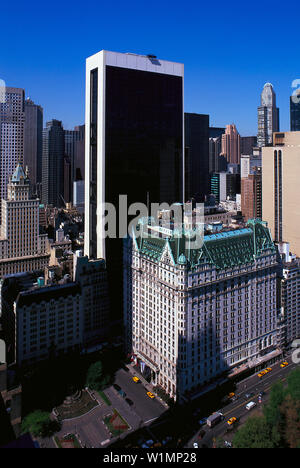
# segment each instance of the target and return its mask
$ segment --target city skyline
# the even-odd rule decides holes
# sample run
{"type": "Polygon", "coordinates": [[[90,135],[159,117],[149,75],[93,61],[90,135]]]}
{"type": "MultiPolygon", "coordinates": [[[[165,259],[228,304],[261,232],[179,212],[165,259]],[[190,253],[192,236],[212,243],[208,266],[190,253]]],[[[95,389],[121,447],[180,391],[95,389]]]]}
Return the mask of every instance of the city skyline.
{"type": "MultiPolygon", "coordinates": [[[[66,130],[84,122],[84,80],[85,58],[102,49],[143,54],[153,53],[160,59],[185,63],[185,106],[184,111],[210,115],[211,125],[218,127],[232,123],[236,124],[241,135],[257,135],[257,120],[256,111],[259,104],[260,91],[265,83],[270,81],[273,85],[277,96],[277,104],[281,111],[281,130],[289,131],[289,97],[292,93],[292,81],[298,78],[294,63],[294,57],[293,36],[295,32],[291,29],[282,65],[277,67],[277,55],[286,44],[287,39],[282,38],[280,45],[270,45],[267,56],[258,46],[259,37],[245,38],[245,27],[248,23],[253,29],[259,26],[261,15],[256,15],[254,6],[245,19],[243,9],[228,11],[226,6],[218,6],[218,15],[214,17],[214,30],[210,29],[208,20],[214,12],[209,6],[200,6],[190,1],[190,8],[183,14],[176,2],[171,12],[166,5],[159,5],[155,28],[159,33],[153,34],[151,17],[143,7],[134,3],[128,8],[117,2],[115,6],[119,11],[118,19],[113,15],[112,6],[101,6],[101,13],[110,20],[102,24],[101,28],[97,28],[95,23],[99,6],[92,2],[94,15],[90,15],[91,7],[83,11],[68,7],[70,2],[64,2],[59,19],[51,13],[44,25],[44,36],[52,26],[58,27],[58,36],[54,38],[46,54],[42,53],[43,41],[32,41],[32,32],[29,31],[20,48],[15,49],[20,37],[17,27],[16,34],[2,50],[1,78],[10,86],[25,88],[26,96],[44,108],[44,122],[54,119],[62,120],[66,130]],[[168,12],[169,17],[162,28],[162,18],[168,12]],[[64,43],[68,44],[69,53],[65,53],[64,43]],[[224,30],[226,30],[226,40],[224,45],[224,30]],[[141,20],[135,21],[139,15],[141,20]]],[[[19,12],[15,17],[16,25],[25,20],[38,21],[42,12],[32,6],[20,6],[19,12]]],[[[270,28],[276,12],[269,8],[268,15],[270,28]]],[[[7,26],[3,24],[3,37],[7,26]]],[[[263,14],[263,7],[259,4],[259,9],[263,14]]],[[[8,6],[3,6],[4,14],[8,6]]],[[[283,10],[283,23],[286,14],[283,10]]]]}

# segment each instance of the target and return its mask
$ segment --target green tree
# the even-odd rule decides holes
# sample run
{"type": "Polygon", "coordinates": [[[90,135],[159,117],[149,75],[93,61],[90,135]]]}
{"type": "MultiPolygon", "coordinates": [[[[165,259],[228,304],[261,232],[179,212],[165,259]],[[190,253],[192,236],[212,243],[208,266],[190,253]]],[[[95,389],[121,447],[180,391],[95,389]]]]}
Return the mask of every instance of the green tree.
{"type": "Polygon", "coordinates": [[[38,410],[36,410],[26,416],[22,422],[22,426],[21,430],[23,434],[29,432],[35,436],[44,437],[48,437],[52,435],[60,429],[60,425],[58,422],[51,420],[48,413],[38,410]]]}
{"type": "Polygon", "coordinates": [[[285,400],[281,406],[281,411],[284,416],[283,437],[286,443],[289,448],[297,448],[300,443],[300,400],[293,400],[290,394],[288,394],[285,400]]]}
{"type": "Polygon", "coordinates": [[[300,401],[300,369],[297,368],[291,372],[290,373],[287,378],[287,393],[291,396],[294,401],[300,401]]]}
{"type": "Polygon", "coordinates": [[[265,418],[267,424],[271,427],[276,427],[278,431],[278,427],[282,424],[283,419],[282,414],[280,410],[280,406],[281,406],[285,398],[285,391],[282,382],[278,381],[272,387],[270,392],[270,396],[268,404],[264,406],[263,411],[265,418]]]}
{"type": "Polygon", "coordinates": [[[87,374],[86,385],[93,390],[99,391],[103,389],[108,383],[109,381],[109,377],[108,375],[104,375],[103,370],[103,366],[101,362],[102,361],[100,361],[93,363],[89,368],[87,374]]]}
{"type": "Polygon", "coordinates": [[[247,420],[245,424],[235,433],[233,440],[233,444],[234,448],[275,448],[277,443],[276,438],[276,434],[273,434],[272,431],[263,416],[253,416],[247,420]]]}

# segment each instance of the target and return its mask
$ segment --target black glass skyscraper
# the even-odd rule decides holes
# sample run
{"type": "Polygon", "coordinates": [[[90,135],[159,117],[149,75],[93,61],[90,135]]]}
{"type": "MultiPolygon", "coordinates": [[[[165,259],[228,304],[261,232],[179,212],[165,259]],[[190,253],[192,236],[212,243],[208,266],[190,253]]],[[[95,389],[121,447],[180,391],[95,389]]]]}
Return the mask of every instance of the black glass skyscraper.
{"type": "Polygon", "coordinates": [[[109,271],[114,264],[114,273],[121,258],[118,239],[105,239],[105,221],[103,217],[103,203],[112,203],[116,208],[118,220],[119,195],[127,195],[128,206],[134,202],[169,203],[182,202],[184,189],[183,170],[183,65],[176,63],[159,60],[153,56],[143,56],[102,51],[87,59],[86,74],[86,136],[85,159],[85,254],[92,258],[106,258],[109,271]]]}

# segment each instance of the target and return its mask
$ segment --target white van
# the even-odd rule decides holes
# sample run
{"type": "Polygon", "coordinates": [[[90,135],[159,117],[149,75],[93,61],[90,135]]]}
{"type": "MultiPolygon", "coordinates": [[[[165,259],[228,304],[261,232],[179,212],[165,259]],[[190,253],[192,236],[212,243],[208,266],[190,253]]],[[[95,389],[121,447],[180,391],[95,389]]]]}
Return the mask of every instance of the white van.
{"type": "Polygon", "coordinates": [[[249,410],[254,409],[252,408],[256,407],[256,403],[254,402],[250,402],[246,405],[246,409],[249,410]]]}

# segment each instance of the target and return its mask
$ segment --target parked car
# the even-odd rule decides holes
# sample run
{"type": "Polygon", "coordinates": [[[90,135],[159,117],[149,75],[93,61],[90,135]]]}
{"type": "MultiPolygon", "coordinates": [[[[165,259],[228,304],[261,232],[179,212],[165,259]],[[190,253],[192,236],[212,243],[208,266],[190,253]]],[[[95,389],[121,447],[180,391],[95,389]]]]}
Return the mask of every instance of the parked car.
{"type": "Polygon", "coordinates": [[[147,391],[147,396],[152,399],[156,398],[155,397],[155,395],[149,391],[148,393],[147,391]]]}
{"type": "Polygon", "coordinates": [[[132,406],[134,404],[133,401],[128,398],[125,399],[125,401],[129,404],[127,405],[132,406]]]}
{"type": "Polygon", "coordinates": [[[255,394],[252,392],[248,393],[245,394],[245,399],[249,399],[250,398],[255,394]]]}
{"type": "Polygon", "coordinates": [[[135,383],[139,383],[140,381],[140,379],[136,376],[135,375],[132,379],[135,383]]]}
{"type": "Polygon", "coordinates": [[[118,393],[124,398],[126,397],[126,394],[121,388],[118,393]]]}
{"type": "Polygon", "coordinates": [[[193,443],[193,448],[199,448],[198,443],[196,442],[193,443]]]}
{"type": "Polygon", "coordinates": [[[122,390],[121,389],[121,387],[119,385],[115,384],[113,384],[113,388],[118,391],[122,390]]]}

